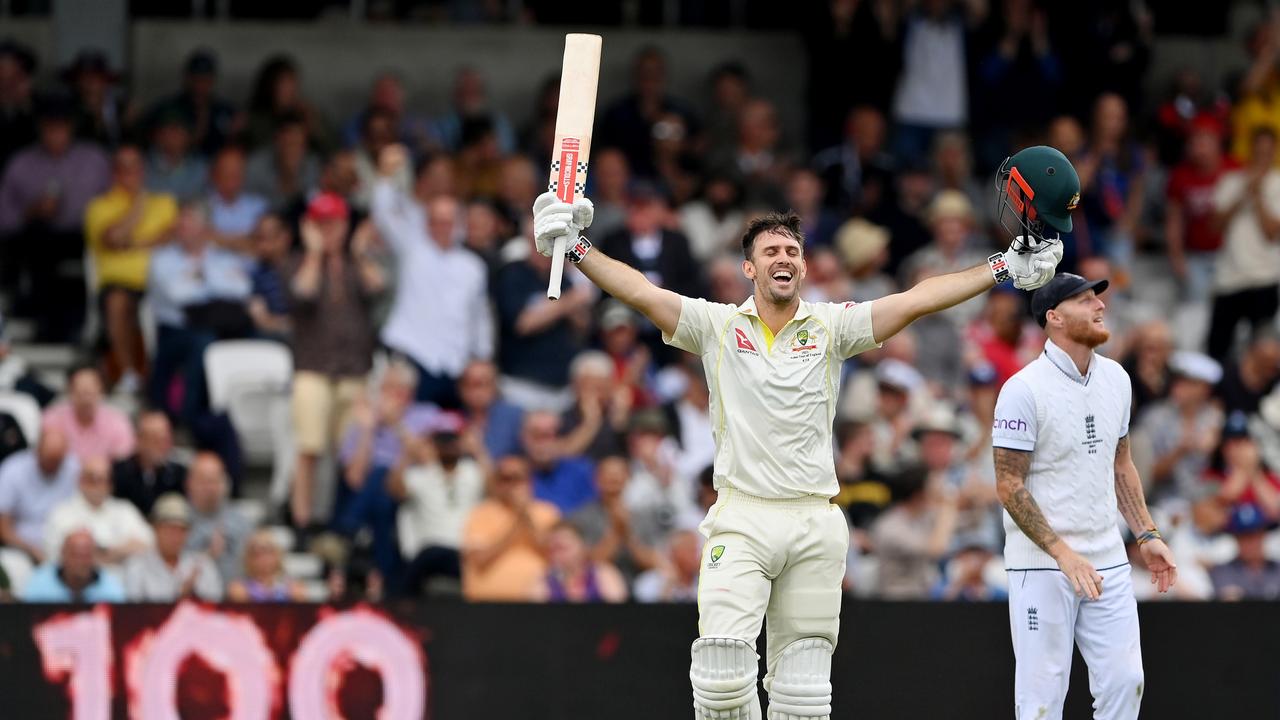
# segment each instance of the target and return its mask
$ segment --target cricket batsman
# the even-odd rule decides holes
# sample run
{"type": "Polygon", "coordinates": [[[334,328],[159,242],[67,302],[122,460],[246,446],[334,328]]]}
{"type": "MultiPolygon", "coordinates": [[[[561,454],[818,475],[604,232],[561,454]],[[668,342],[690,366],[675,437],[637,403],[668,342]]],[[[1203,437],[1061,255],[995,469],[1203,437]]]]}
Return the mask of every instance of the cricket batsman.
{"type": "MultiPolygon", "coordinates": [[[[1132,384],[1121,365],[1093,351],[1109,339],[1101,298],[1109,283],[1064,272],[1033,293],[1032,312],[1048,337],[1043,354],[1008,380],[999,393],[992,429],[998,494],[1005,508],[1005,562],[1008,575],[1010,624],[1015,654],[1015,717],[1061,720],[1075,644],[1088,665],[1096,720],[1137,720],[1144,688],[1138,619],[1127,553],[1116,521],[1117,508],[1139,543],[1140,552],[1160,593],[1176,583],[1176,563],[1146,507],[1141,480],[1131,457],[1129,435],[1132,384]]],[[[1054,200],[1078,190],[1078,180],[1063,189],[1062,171],[1032,187],[1038,216],[1061,230],[1070,230],[1070,217],[1057,217],[1054,200]]],[[[1002,174],[1028,180],[1057,159],[1027,150],[1014,156],[1002,174]]],[[[1010,197],[1000,211],[1018,210],[1010,197]]]]}
{"type": "MultiPolygon", "coordinates": [[[[568,235],[566,256],[597,286],[648,317],[662,331],[664,341],[701,357],[708,382],[715,443],[714,482],[719,495],[699,529],[706,538],[698,598],[700,637],[692,644],[690,673],[696,720],[757,720],[762,717],[758,698],[756,641],[767,619],[767,672],[764,679],[771,720],[828,719],[832,711],[831,660],[838,635],[841,587],[850,535],[845,516],[830,500],[837,492],[832,434],[842,361],[881,344],[920,317],[952,307],[1010,278],[1019,289],[1032,290],[1050,282],[1063,251],[1055,237],[1020,232],[1007,252],[993,254],[986,263],[956,273],[929,278],[906,291],[865,303],[808,303],[799,298],[806,272],[805,241],[797,215],[774,213],[751,222],[743,236],[743,272],[753,285],[753,294],[738,306],[685,297],[652,284],[642,273],[597,251],[581,233],[592,221],[593,208],[585,198],[569,205],[548,191],[534,201],[535,239],[539,252],[550,256],[555,238],[568,235]]],[[[1029,187],[1015,186],[1025,228],[1041,228],[1049,206],[1032,204],[1036,177],[1024,177],[1029,187]]],[[[1060,173],[1076,176],[1060,153],[1043,147],[1038,152],[1054,155],[1060,173]]],[[[1065,214],[1069,197],[1051,209],[1065,214]]]]}

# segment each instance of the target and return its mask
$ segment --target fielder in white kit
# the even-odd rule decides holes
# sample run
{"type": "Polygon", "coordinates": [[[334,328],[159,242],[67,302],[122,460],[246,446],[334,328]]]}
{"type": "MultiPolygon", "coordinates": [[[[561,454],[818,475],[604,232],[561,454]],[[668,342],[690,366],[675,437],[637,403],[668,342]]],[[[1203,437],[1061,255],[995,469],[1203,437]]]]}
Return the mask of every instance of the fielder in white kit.
{"type": "Polygon", "coordinates": [[[710,391],[716,453],[713,471],[718,497],[700,528],[706,537],[699,591],[699,638],[692,644],[690,673],[697,720],[755,720],[761,717],[757,688],[758,657],[754,646],[767,617],[767,671],[764,681],[771,720],[819,720],[831,717],[831,658],[836,643],[849,531],[843,512],[830,502],[838,487],[834,469],[832,430],[843,360],[886,341],[920,316],[956,305],[1010,278],[1021,289],[1034,289],[1051,280],[1061,256],[1061,244],[1015,241],[1008,252],[992,254],[987,264],[925,280],[909,290],[867,303],[811,303],[800,300],[800,286],[805,275],[804,240],[797,215],[773,213],[751,223],[743,237],[743,272],[754,285],[753,296],[737,306],[684,297],[654,285],[636,270],[597,251],[578,233],[591,223],[592,209],[588,200],[566,205],[547,192],[534,203],[537,250],[549,256],[555,237],[570,233],[566,256],[602,289],[644,314],[660,329],[666,342],[702,357],[710,391]]]}
{"type": "Polygon", "coordinates": [[[1010,623],[1016,660],[1015,718],[1060,720],[1067,690],[1074,642],[1087,664],[1096,720],[1136,720],[1144,690],[1138,618],[1129,565],[1117,520],[1117,508],[1138,540],[1141,553],[1161,593],[1176,582],[1176,566],[1146,507],[1141,481],[1131,458],[1128,437],[1131,400],[1131,380],[1119,364],[1093,351],[1110,337],[1103,318],[1105,305],[1099,297],[1109,283],[1063,272],[1034,293],[1031,311],[1049,336],[1043,354],[1012,377],[1001,389],[995,412],[993,440],[998,492],[1005,509],[1005,561],[1008,574],[1010,623]]]}

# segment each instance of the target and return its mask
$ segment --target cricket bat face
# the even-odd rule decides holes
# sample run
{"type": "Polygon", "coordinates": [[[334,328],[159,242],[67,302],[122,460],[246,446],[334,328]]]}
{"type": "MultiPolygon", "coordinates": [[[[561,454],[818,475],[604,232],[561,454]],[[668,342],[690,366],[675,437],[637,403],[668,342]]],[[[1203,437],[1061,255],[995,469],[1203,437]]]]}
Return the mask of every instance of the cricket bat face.
{"type": "Polygon", "coordinates": [[[552,161],[549,178],[549,189],[557,194],[561,201],[571,203],[584,192],[591,145],[601,52],[601,36],[586,34],[566,34],[552,161]]]}
{"type": "MultiPolygon", "coordinates": [[[[587,34],[566,34],[552,162],[549,177],[549,188],[562,202],[571,203],[584,193],[591,144],[602,41],[600,36],[587,34]]],[[[553,300],[560,297],[565,247],[570,239],[567,235],[555,239],[547,296],[553,300]]]]}

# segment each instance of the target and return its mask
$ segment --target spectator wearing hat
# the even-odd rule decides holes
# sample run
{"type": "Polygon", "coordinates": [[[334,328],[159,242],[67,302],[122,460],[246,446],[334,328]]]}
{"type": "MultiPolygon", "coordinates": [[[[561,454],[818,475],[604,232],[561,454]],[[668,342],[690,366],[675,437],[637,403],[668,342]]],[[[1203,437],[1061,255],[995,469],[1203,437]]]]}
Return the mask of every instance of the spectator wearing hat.
{"type": "Polygon", "coordinates": [[[135,111],[119,84],[120,74],[111,67],[111,61],[101,49],[89,48],[80,51],[62,74],[62,78],[76,97],[76,136],[112,149],[124,140],[134,118],[135,111]]]}
{"type": "Polygon", "coordinates": [[[204,366],[204,351],[214,340],[241,337],[252,334],[252,321],[246,309],[252,286],[242,259],[235,254],[211,244],[207,230],[207,213],[203,205],[188,201],[181,207],[171,243],[156,250],[150,262],[147,297],[157,324],[156,352],[149,384],[149,399],[153,407],[174,409],[170,400],[171,384],[176,376],[183,377],[182,400],[178,415],[190,423],[208,408],[204,366]]]}
{"type": "Polygon", "coordinates": [[[1264,546],[1268,521],[1253,505],[1241,505],[1231,516],[1227,530],[1234,535],[1238,546],[1238,551],[1234,560],[1210,569],[1216,599],[1224,601],[1255,600],[1280,600],[1280,563],[1266,557],[1264,546]]]}
{"type": "Polygon", "coordinates": [[[1227,416],[1222,431],[1222,440],[1212,467],[1206,471],[1205,478],[1217,486],[1219,501],[1236,512],[1242,512],[1242,506],[1251,506],[1269,524],[1280,522],[1280,478],[1267,466],[1260,453],[1258,445],[1251,433],[1249,417],[1241,411],[1234,411],[1227,416]]]}
{"type": "Polygon", "coordinates": [[[292,407],[295,442],[297,449],[291,504],[294,520],[302,528],[311,520],[311,489],[318,460],[331,448],[348,421],[351,405],[364,390],[377,340],[370,316],[373,306],[387,286],[382,268],[372,257],[375,229],[367,221],[351,232],[348,207],[342,196],[325,192],[312,198],[302,224],[303,254],[289,262],[282,275],[288,279],[288,303],[294,364],[292,407]]]}
{"type": "Polygon", "coordinates": [[[157,499],[164,494],[183,492],[187,471],[186,466],[173,458],[174,446],[172,428],[168,416],[160,410],[149,410],[140,414],[137,420],[137,451],[127,458],[115,462],[111,470],[115,497],[130,501],[145,515],[149,515],[157,499]]]}
{"type": "Polygon", "coordinates": [[[317,185],[321,171],[321,162],[318,156],[309,149],[307,121],[303,115],[290,111],[275,118],[270,144],[261,146],[250,155],[245,169],[245,186],[250,192],[265,197],[272,209],[282,210],[306,196],[307,192],[317,185]]]}
{"type": "Polygon", "coordinates": [[[172,602],[193,597],[214,603],[222,598],[223,586],[217,568],[207,555],[186,549],[192,517],[190,508],[181,494],[173,492],[162,495],[156,502],[150,515],[152,528],[156,541],[155,547],[130,558],[124,566],[124,583],[128,600],[135,602],[172,602]]]}
{"type": "Polygon", "coordinates": [[[165,111],[156,117],[150,135],[151,144],[145,171],[145,186],[149,191],[173,195],[180,202],[202,197],[206,192],[209,180],[209,166],[205,159],[196,152],[192,143],[192,134],[188,119],[180,112],[175,109],[165,111]]]}
{"type": "Polygon", "coordinates": [[[897,284],[883,270],[888,261],[889,234],[886,229],[860,218],[856,218],[843,223],[835,234],[835,246],[840,254],[847,272],[853,281],[853,293],[849,299],[858,302],[867,302],[897,292],[897,284]]]}
{"type": "Polygon", "coordinates": [[[21,601],[32,603],[121,603],[127,599],[123,585],[114,573],[100,564],[94,537],[88,529],[79,529],[67,535],[57,552],[58,559],[42,565],[33,572],[21,594],[21,601]]]}
{"type": "Polygon", "coordinates": [[[243,150],[232,144],[220,149],[212,158],[212,165],[209,172],[209,192],[204,196],[209,209],[210,225],[216,244],[226,249],[242,253],[252,253],[254,249],[252,235],[257,223],[270,208],[266,197],[246,191],[246,158],[243,150]]]}
{"type": "Polygon", "coordinates": [[[1249,158],[1242,168],[1224,173],[1215,186],[1213,197],[1214,222],[1223,231],[1223,243],[1214,265],[1213,302],[1206,352],[1221,362],[1230,354],[1235,343],[1236,327],[1246,319],[1254,330],[1270,325],[1280,305],[1280,246],[1272,241],[1280,232],[1280,171],[1275,168],[1277,137],[1274,130],[1261,126],[1252,133],[1249,158]]]}
{"type": "Polygon", "coordinates": [[[183,67],[182,86],[180,91],[158,102],[150,111],[147,126],[154,127],[155,119],[167,112],[175,111],[185,118],[191,134],[191,146],[198,153],[206,157],[212,157],[224,147],[244,121],[234,105],[217,95],[215,87],[218,79],[218,59],[216,54],[208,48],[198,48],[189,54],[183,67]]]}
{"type": "Polygon", "coordinates": [[[36,320],[38,341],[63,342],[74,341],[83,312],[83,280],[59,277],[58,265],[70,260],[80,261],[84,246],[83,226],[87,208],[94,196],[104,191],[110,182],[110,162],[99,146],[74,139],[72,122],[73,102],[60,93],[39,97],[36,103],[38,141],[13,155],[0,179],[0,264],[0,283],[15,301],[14,314],[36,320]]]}
{"type": "Polygon", "coordinates": [[[0,168],[4,168],[15,152],[36,140],[37,136],[32,93],[32,81],[37,65],[36,55],[28,47],[11,39],[0,40],[0,168]]]}
{"type": "Polygon", "coordinates": [[[1223,421],[1222,411],[1212,402],[1212,388],[1222,377],[1221,365],[1207,355],[1189,351],[1178,351],[1171,357],[1170,368],[1173,375],[1167,399],[1151,406],[1142,418],[1138,431],[1149,445],[1154,460],[1149,481],[1152,485],[1151,496],[1158,501],[1173,496],[1189,497],[1201,479],[1219,442],[1223,421]]]}
{"type": "Polygon", "coordinates": [[[429,426],[428,435],[403,448],[401,456],[388,476],[388,493],[400,503],[396,521],[400,552],[408,563],[402,578],[402,591],[409,596],[420,596],[423,582],[437,576],[459,579],[461,575],[460,556],[464,526],[469,515],[484,500],[489,459],[479,434],[468,428],[461,414],[446,411],[438,414],[429,426]]]}
{"type": "Polygon", "coordinates": [[[1182,284],[1184,301],[1198,303],[1208,302],[1212,291],[1215,259],[1223,241],[1223,229],[1215,220],[1214,195],[1216,185],[1223,175],[1237,169],[1238,163],[1223,154],[1223,129],[1220,120],[1211,115],[1201,113],[1191,121],[1185,143],[1182,160],[1170,170],[1165,196],[1164,234],[1168,249],[1170,268],[1182,284]]]}
{"type": "Polygon", "coordinates": [[[112,487],[109,462],[100,456],[82,460],[79,479],[79,492],[59,503],[50,513],[44,529],[44,539],[47,556],[51,557],[57,553],[71,533],[79,529],[88,529],[92,535],[101,561],[109,565],[116,565],[152,547],[154,543],[154,536],[144,517],[132,503],[112,496],[112,487]]]}
{"type": "Polygon", "coordinates": [[[954,488],[936,479],[931,480],[922,468],[909,468],[896,475],[891,484],[896,500],[876,521],[871,530],[871,544],[880,562],[877,586],[880,598],[893,600],[927,599],[940,579],[939,564],[951,547],[958,511],[958,496],[954,488]]]}
{"type": "Polygon", "coordinates": [[[138,304],[147,288],[149,266],[154,247],[168,239],[178,215],[177,203],[171,195],[149,193],[144,186],[145,168],[141,151],[136,146],[126,145],[116,149],[112,163],[113,185],[105,193],[94,198],[85,212],[84,225],[85,243],[94,260],[105,329],[113,363],[121,369],[122,390],[135,391],[139,388],[144,371],[144,349],[138,315],[138,304]]]}
{"type": "Polygon", "coordinates": [[[982,262],[986,258],[975,237],[976,227],[975,214],[969,198],[960,190],[949,189],[939,192],[929,205],[925,213],[925,218],[932,236],[931,242],[907,258],[900,269],[900,285],[909,287],[919,280],[919,272],[924,271],[931,275],[938,275],[956,272],[982,262]]]}
{"type": "Polygon", "coordinates": [[[1225,365],[1221,381],[1215,389],[1215,395],[1222,401],[1224,412],[1240,411],[1252,415],[1258,412],[1262,399],[1273,391],[1280,382],[1280,337],[1273,328],[1265,328],[1254,335],[1249,344],[1240,355],[1239,359],[1225,365]]]}
{"type": "Polygon", "coordinates": [[[398,271],[392,308],[379,336],[383,343],[415,364],[419,373],[417,400],[453,409],[458,407],[457,380],[469,360],[490,358],[493,353],[492,320],[488,299],[488,272],[484,262],[462,246],[461,209],[456,197],[440,194],[424,207],[396,189],[394,179],[409,160],[404,146],[392,145],[384,148],[379,159],[379,179],[374,189],[371,214],[382,239],[395,257],[398,271]]]}

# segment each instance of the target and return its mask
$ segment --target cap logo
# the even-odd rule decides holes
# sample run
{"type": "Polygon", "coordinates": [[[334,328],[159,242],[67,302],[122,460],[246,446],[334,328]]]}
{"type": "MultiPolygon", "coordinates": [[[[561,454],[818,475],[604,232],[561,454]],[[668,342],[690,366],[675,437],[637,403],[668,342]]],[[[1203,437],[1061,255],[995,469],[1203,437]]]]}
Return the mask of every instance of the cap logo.
{"type": "Polygon", "coordinates": [[[1035,195],[1035,191],[1024,178],[1016,166],[1010,169],[1009,179],[1006,183],[1006,192],[1012,205],[1017,212],[1026,214],[1031,219],[1036,219],[1036,211],[1031,202],[1035,195]],[[1015,193],[1015,183],[1017,191],[1015,193]]]}
{"type": "Polygon", "coordinates": [[[1080,199],[1080,192],[1075,192],[1067,204],[1066,209],[1069,211],[1075,210],[1078,207],[1080,199]]]}

